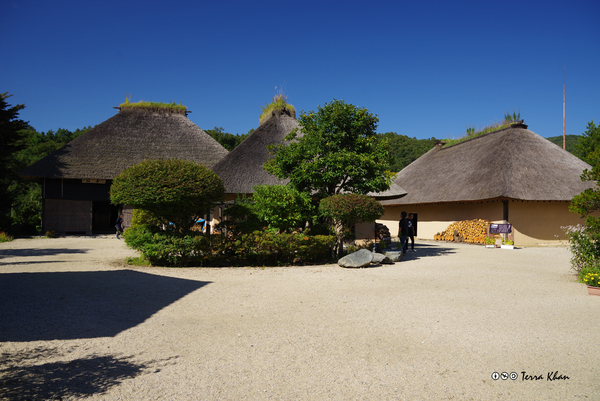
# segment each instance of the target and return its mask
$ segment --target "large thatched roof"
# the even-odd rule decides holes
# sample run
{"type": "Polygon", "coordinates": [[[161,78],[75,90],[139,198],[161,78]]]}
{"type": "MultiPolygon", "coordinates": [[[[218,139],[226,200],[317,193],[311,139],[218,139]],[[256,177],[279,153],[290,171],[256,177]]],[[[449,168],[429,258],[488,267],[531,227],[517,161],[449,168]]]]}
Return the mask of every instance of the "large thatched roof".
{"type": "Polygon", "coordinates": [[[270,174],[264,170],[263,166],[269,157],[267,146],[281,144],[286,136],[294,129],[299,127],[298,121],[284,110],[277,110],[248,137],[211,168],[224,182],[226,193],[253,193],[254,185],[271,185],[286,184],[289,180],[282,180],[270,174]]]}
{"type": "Polygon", "coordinates": [[[409,194],[400,199],[383,201],[383,205],[393,205],[469,201],[502,198],[525,200],[568,200],[592,185],[579,179],[584,169],[591,167],[573,155],[528,129],[526,125],[522,124],[480,136],[452,146],[446,147],[437,146],[398,173],[395,183],[404,188],[409,194]]]}
{"type": "Polygon", "coordinates": [[[136,108],[123,108],[117,114],[21,172],[20,175],[24,177],[68,178],[75,179],[112,179],[128,167],[148,159],[167,158],[175,158],[193,161],[210,168],[228,153],[221,145],[186,117],[186,113],[173,110],[164,110],[160,111],[136,108]]]}

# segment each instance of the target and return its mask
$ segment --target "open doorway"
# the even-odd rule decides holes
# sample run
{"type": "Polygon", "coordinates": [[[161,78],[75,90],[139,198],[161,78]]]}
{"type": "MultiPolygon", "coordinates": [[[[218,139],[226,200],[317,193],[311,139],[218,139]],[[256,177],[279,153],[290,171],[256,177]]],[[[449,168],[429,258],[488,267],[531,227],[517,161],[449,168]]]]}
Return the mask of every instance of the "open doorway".
{"type": "Polygon", "coordinates": [[[115,223],[119,213],[118,207],[107,201],[94,201],[92,207],[92,234],[102,234],[115,233],[115,223]]]}

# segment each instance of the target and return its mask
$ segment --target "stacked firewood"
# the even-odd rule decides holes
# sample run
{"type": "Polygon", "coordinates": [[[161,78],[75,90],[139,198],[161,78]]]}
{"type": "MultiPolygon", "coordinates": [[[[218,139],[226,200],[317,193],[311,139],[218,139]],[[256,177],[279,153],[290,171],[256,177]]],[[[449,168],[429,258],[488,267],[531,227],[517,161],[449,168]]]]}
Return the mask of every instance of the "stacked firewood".
{"type": "Polygon", "coordinates": [[[389,247],[391,243],[391,235],[388,227],[385,225],[376,222],[375,226],[375,230],[376,238],[380,241],[384,242],[386,245],[386,247],[389,247]]]}
{"type": "Polygon", "coordinates": [[[434,239],[448,241],[474,243],[484,243],[488,228],[491,223],[490,221],[481,219],[476,219],[472,220],[461,221],[450,224],[446,230],[438,234],[434,235],[434,239]]]}

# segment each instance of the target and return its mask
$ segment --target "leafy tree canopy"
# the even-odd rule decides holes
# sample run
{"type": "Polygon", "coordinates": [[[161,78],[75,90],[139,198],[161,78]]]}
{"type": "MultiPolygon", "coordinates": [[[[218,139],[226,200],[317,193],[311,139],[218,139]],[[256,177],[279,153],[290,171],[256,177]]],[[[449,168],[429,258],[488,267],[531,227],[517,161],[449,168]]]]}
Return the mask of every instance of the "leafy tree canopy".
{"type": "Polygon", "coordinates": [[[161,159],[144,161],[125,170],[113,180],[110,191],[111,203],[116,204],[122,204],[149,211],[165,224],[172,223],[181,231],[187,230],[208,210],[212,208],[215,202],[222,201],[225,191],[223,182],[217,175],[207,168],[190,161],[171,159],[161,159]]]}
{"type": "Polygon", "coordinates": [[[596,183],[595,187],[587,189],[573,198],[569,207],[569,211],[579,214],[582,218],[600,209],[600,145],[600,126],[595,126],[593,120],[586,126],[588,128],[580,139],[577,148],[579,157],[593,166],[591,170],[585,169],[580,177],[582,181],[592,181],[596,183]]]}
{"type": "Polygon", "coordinates": [[[335,100],[314,111],[302,112],[299,119],[301,129],[292,131],[284,140],[289,143],[269,147],[276,155],[265,164],[266,171],[280,178],[290,179],[290,184],[300,191],[314,194],[321,198],[345,192],[362,193],[386,191],[391,183],[391,173],[389,173],[389,152],[387,142],[379,137],[375,132],[379,119],[366,109],[347,104],[342,100],[335,100]]]}
{"type": "Polygon", "coordinates": [[[6,92],[0,94],[0,229],[5,230],[9,228],[11,224],[10,212],[14,196],[9,190],[10,184],[16,180],[20,165],[15,154],[26,146],[23,133],[22,131],[28,127],[27,123],[18,118],[20,110],[24,109],[25,105],[10,106],[6,100],[11,96],[6,92]]]}
{"type": "Polygon", "coordinates": [[[302,225],[309,217],[312,207],[310,198],[308,194],[300,192],[291,186],[283,185],[259,185],[254,187],[253,202],[252,208],[258,217],[267,224],[269,228],[277,230],[280,232],[290,232],[302,225]]]}
{"type": "Polygon", "coordinates": [[[336,254],[341,257],[343,242],[352,226],[360,222],[372,222],[383,215],[384,211],[384,207],[374,199],[366,195],[352,194],[338,194],[321,200],[319,207],[320,214],[332,222],[337,239],[336,246],[336,254]]]}
{"type": "Polygon", "coordinates": [[[575,154],[583,160],[593,166],[594,166],[600,163],[600,125],[596,126],[593,120],[587,124],[587,130],[579,138],[578,142],[575,146],[575,154]]]}
{"type": "Polygon", "coordinates": [[[405,135],[400,135],[394,132],[388,132],[382,135],[383,138],[388,141],[391,158],[390,170],[394,172],[398,172],[427,152],[433,148],[438,141],[436,138],[422,139],[411,138],[405,135]]]}
{"type": "Polygon", "coordinates": [[[235,135],[230,133],[224,132],[223,127],[214,127],[214,129],[204,130],[208,134],[226,149],[229,151],[231,151],[250,135],[255,131],[252,129],[246,134],[239,134],[235,135]]]}

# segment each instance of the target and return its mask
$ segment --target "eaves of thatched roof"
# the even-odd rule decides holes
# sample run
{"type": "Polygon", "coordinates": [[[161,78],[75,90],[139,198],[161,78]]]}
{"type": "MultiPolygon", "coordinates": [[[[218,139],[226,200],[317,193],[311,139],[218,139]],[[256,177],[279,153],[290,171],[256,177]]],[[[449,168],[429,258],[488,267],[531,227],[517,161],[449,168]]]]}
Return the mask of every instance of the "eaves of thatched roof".
{"type": "Polygon", "coordinates": [[[21,177],[32,178],[98,179],[112,179],[125,169],[145,160],[163,158],[174,158],[192,161],[210,168],[228,153],[220,144],[187,118],[185,112],[180,112],[165,110],[160,111],[135,108],[133,109],[122,109],[115,115],[56,151],[20,172],[21,177]]]}
{"type": "Polygon", "coordinates": [[[407,195],[407,191],[395,183],[393,182],[388,190],[381,192],[376,193],[372,192],[368,193],[368,195],[380,201],[387,200],[398,199],[402,197],[407,195]]]}
{"type": "Polygon", "coordinates": [[[293,130],[299,127],[298,121],[287,113],[274,111],[272,116],[262,124],[248,137],[211,168],[224,182],[226,193],[234,194],[239,193],[253,193],[254,185],[285,185],[290,180],[282,180],[268,173],[263,166],[270,156],[267,145],[277,145],[283,143],[283,139],[293,130]]]}
{"type": "Polygon", "coordinates": [[[583,170],[591,166],[537,134],[527,129],[527,125],[522,124],[483,135],[449,147],[437,146],[399,172],[394,182],[409,192],[405,197],[395,200],[381,201],[385,205],[396,205],[472,201],[502,198],[509,199],[538,201],[545,200],[564,201],[569,200],[587,188],[593,187],[591,183],[581,181],[580,176],[583,170]]]}

